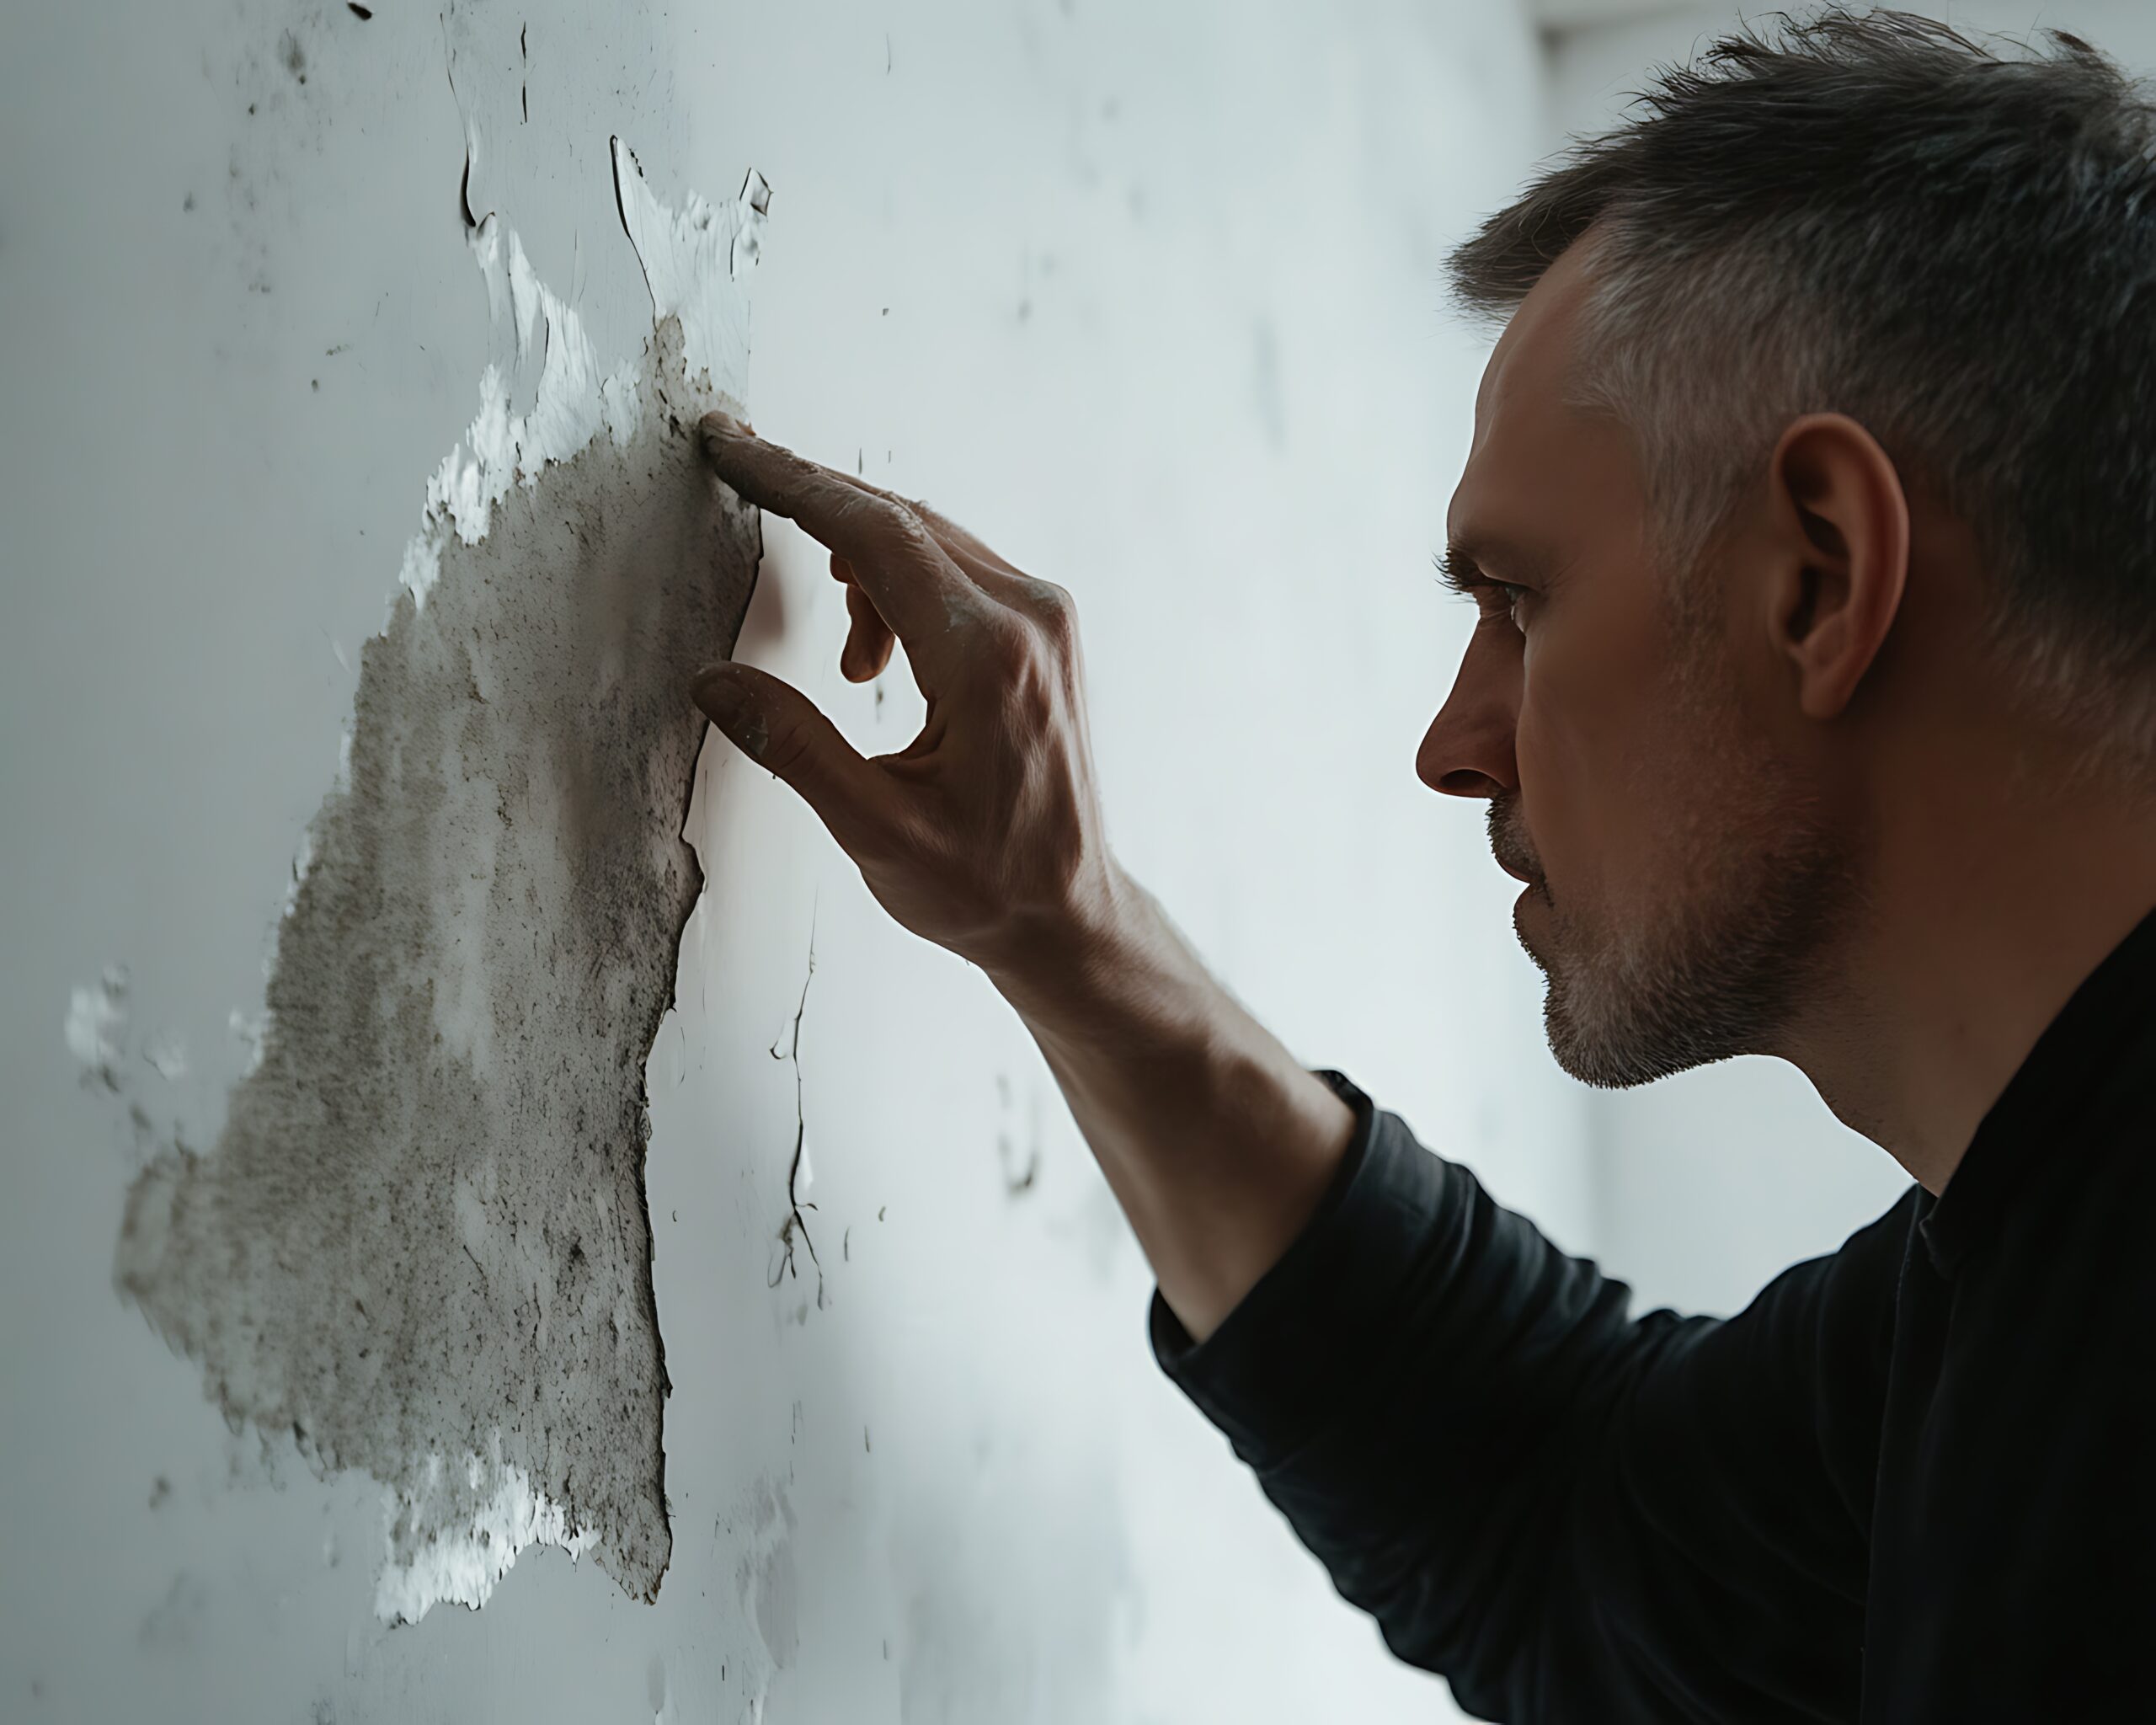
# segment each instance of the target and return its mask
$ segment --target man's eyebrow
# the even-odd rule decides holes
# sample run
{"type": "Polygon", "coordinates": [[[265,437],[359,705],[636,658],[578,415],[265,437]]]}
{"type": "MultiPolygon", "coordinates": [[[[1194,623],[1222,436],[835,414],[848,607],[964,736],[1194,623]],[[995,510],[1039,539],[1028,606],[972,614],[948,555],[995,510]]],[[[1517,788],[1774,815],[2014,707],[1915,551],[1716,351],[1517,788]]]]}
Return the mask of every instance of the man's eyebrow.
{"type": "Polygon", "coordinates": [[[1471,536],[1449,541],[1438,561],[1440,584],[1454,593],[1467,594],[1494,579],[1481,568],[1486,560],[1513,573],[1533,575],[1544,570],[1550,559],[1528,548],[1494,538],[1471,536]]]}

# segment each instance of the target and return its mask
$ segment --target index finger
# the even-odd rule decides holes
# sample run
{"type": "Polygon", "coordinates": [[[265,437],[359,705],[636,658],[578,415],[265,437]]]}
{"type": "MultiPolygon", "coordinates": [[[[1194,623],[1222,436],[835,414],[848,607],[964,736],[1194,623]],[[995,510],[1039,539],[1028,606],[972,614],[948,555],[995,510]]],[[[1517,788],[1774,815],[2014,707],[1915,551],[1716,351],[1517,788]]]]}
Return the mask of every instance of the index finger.
{"type": "Polygon", "coordinates": [[[862,489],[842,475],[749,433],[724,414],[712,412],[699,423],[702,446],[714,471],[747,502],[794,521],[811,536],[846,560],[886,622],[910,651],[949,632],[986,609],[987,597],[947,554],[918,515],[892,497],[862,489]]]}

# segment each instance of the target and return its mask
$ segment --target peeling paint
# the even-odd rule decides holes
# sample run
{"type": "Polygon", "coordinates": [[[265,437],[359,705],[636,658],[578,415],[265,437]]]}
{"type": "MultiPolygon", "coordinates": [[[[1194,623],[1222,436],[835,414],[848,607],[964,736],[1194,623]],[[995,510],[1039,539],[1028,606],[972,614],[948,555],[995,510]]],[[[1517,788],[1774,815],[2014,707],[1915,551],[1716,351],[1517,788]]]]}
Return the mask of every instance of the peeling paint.
{"type": "MultiPolygon", "coordinates": [[[[746,298],[713,293],[708,285],[721,278],[739,282],[759,259],[771,190],[760,174],[751,168],[733,206],[721,211],[692,193],[678,211],[661,204],[651,191],[633,152],[616,136],[612,142],[618,214],[643,269],[658,320],[676,318],[681,322],[687,374],[692,382],[737,351],[746,350],[746,298]]],[[[723,387],[723,373],[709,371],[712,384],[723,387]]]]}
{"type": "Polygon", "coordinates": [[[81,1067],[83,1082],[116,1092],[120,1088],[118,1073],[128,1015],[125,1002],[129,985],[125,969],[118,965],[106,967],[97,984],[73,988],[63,1029],[67,1046],[81,1067]]]}
{"type": "Polygon", "coordinates": [[[452,448],[428,483],[421,531],[408,545],[400,580],[421,606],[438,577],[442,551],[452,536],[468,547],[487,537],[494,509],[518,483],[534,488],[549,465],[568,462],[605,428],[617,447],[625,447],[641,427],[636,369],[625,364],[601,377],[592,345],[576,313],[537,280],[518,237],[504,235],[498,216],[490,212],[472,231],[468,242],[484,278],[494,319],[513,318],[517,361],[527,361],[536,342],[543,356],[537,386],[527,407],[515,412],[501,369],[489,364],[480,379],[481,406],[460,444],[452,448]]]}
{"type": "Polygon", "coordinates": [[[160,1077],[168,1082],[179,1082],[188,1076],[189,1070],[184,1042],[174,1032],[162,1032],[152,1037],[144,1046],[144,1059],[160,1077]]]}
{"type": "MultiPolygon", "coordinates": [[[[643,1175],[646,1059],[672,994],[680,937],[702,880],[681,830],[704,723],[685,694],[694,668],[731,648],[753,588],[760,547],[755,515],[707,476],[692,430],[708,407],[744,411],[747,302],[732,268],[739,231],[764,220],[758,205],[662,206],[632,172],[619,195],[654,296],[653,332],[640,360],[603,370],[574,312],[537,279],[517,237],[489,213],[468,236],[496,318],[513,325],[515,362],[482,375],[478,414],[432,478],[386,628],[363,645],[352,721],[333,786],[308,830],[279,927],[257,1051],[211,1152],[168,1143],[132,1185],[115,1253],[115,1281],[170,1346],[201,1364],[206,1391],[233,1426],[286,1432],[318,1471],[362,1469],[387,1486],[387,1555],[375,1605],[385,1621],[414,1621],[444,1599],[476,1607],[531,1544],[588,1552],[635,1598],[653,1599],[671,1553],[660,1437],[667,1381],[653,1293],[643,1175]]],[[[89,1071],[116,1050],[125,980],[76,995],[67,1040],[89,1071]]]]}

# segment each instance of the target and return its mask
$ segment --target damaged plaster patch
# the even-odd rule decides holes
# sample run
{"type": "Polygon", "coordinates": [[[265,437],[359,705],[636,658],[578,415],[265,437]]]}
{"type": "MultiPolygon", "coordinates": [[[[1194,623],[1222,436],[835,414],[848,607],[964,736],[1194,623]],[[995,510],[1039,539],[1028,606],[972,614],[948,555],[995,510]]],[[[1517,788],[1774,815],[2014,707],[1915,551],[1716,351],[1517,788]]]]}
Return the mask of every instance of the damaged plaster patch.
{"type": "MultiPolygon", "coordinates": [[[[363,1469],[388,1487],[387,1554],[376,1604],[385,1621],[415,1620],[441,1599],[478,1606],[521,1550],[536,1542],[586,1551],[634,1597],[654,1598],[670,1555],[660,1430],[667,1381],[654,1299],[643,1177],[646,1058],[671,996],[680,938],[702,880],[681,830],[704,723],[685,694],[694,669],[731,649],[753,589],[760,546],[755,516],[707,476],[693,427],[711,406],[744,410],[747,324],[744,291],[703,248],[762,224],[760,203],[664,211],[637,178],[621,195],[650,205],[638,239],[648,279],[670,282],[641,361],[603,372],[574,313],[537,280],[518,241],[490,215],[469,237],[498,318],[514,320],[515,362],[486,370],[471,430],[435,474],[385,630],[365,644],[343,764],[308,832],[278,933],[258,1053],[211,1152],[168,1146],[131,1186],[115,1255],[115,1283],[172,1347],[201,1363],[207,1392],[233,1426],[289,1433],[317,1470],[363,1469]]],[[[109,988],[77,995],[67,1038],[88,1071],[105,1064],[121,1000],[109,988]]]]}

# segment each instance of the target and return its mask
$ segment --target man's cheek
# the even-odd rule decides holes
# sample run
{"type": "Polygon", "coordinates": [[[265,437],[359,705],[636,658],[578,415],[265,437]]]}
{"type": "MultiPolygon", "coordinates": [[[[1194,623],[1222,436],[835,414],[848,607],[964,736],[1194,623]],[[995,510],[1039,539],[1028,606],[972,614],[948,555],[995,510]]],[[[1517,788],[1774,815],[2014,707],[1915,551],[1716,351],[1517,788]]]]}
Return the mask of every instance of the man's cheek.
{"type": "Polygon", "coordinates": [[[1586,740],[1555,718],[1545,707],[1524,706],[1516,730],[1515,755],[1521,789],[1521,818],[1541,877],[1555,891],[1562,892],[1565,881],[1576,874],[1582,846],[1590,830],[1587,817],[1593,791],[1591,768],[1584,752],[1586,740]]]}

